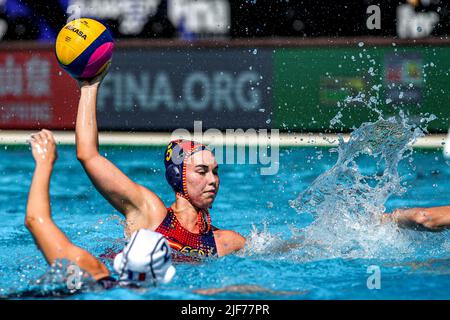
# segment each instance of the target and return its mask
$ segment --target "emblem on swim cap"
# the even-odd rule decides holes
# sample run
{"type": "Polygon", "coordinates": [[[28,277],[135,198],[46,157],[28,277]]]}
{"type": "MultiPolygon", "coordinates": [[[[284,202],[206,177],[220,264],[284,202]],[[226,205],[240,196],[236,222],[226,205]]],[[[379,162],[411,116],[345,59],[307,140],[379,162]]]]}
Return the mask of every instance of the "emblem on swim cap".
{"type": "Polygon", "coordinates": [[[166,150],[165,155],[164,162],[166,170],[165,176],[169,184],[175,192],[180,194],[189,199],[186,188],[185,171],[186,165],[185,160],[191,155],[199,151],[206,150],[210,150],[204,145],[193,141],[178,139],[170,142],[166,150]]]}
{"type": "Polygon", "coordinates": [[[161,283],[164,284],[170,282],[175,274],[175,270],[171,260],[171,249],[166,239],[162,234],[146,229],[140,229],[132,234],[130,240],[122,252],[117,255],[114,260],[114,269],[119,275],[119,280],[126,285],[131,283],[141,285],[148,283],[152,285],[161,283]]]}

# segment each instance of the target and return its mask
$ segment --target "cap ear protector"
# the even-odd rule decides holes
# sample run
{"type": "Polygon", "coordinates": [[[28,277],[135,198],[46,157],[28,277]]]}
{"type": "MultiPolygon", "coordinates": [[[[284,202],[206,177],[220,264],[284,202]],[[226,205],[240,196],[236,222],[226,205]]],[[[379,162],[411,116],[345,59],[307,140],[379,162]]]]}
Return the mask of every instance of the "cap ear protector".
{"type": "Polygon", "coordinates": [[[185,153],[180,143],[184,140],[176,140],[169,143],[165,155],[165,160],[164,160],[166,171],[165,173],[166,179],[175,192],[183,194],[183,171],[185,153]]]}
{"type": "Polygon", "coordinates": [[[166,180],[167,180],[169,184],[175,192],[182,192],[182,173],[177,165],[173,164],[169,164],[166,168],[166,174],[165,172],[166,180]]]}
{"type": "Polygon", "coordinates": [[[168,182],[175,192],[189,199],[189,197],[185,188],[185,160],[191,155],[196,152],[209,149],[206,146],[196,142],[188,140],[181,140],[175,140],[170,142],[166,150],[164,162],[166,170],[165,175],[168,182]]]}

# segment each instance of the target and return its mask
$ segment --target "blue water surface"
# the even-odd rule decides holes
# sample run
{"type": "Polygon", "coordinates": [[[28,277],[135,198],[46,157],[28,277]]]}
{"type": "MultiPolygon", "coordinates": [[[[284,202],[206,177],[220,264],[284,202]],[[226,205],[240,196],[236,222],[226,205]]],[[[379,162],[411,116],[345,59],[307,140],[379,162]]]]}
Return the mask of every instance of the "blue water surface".
{"type": "MultiPolygon", "coordinates": [[[[366,235],[357,240],[358,244],[346,251],[332,244],[314,249],[311,239],[306,239],[309,247],[303,250],[301,237],[295,240],[295,248],[288,247],[292,237],[315,220],[313,216],[298,213],[289,204],[321,174],[331,168],[338,156],[326,148],[306,147],[302,148],[285,148],[280,150],[280,169],[276,175],[260,175],[261,165],[220,165],[221,186],[211,213],[213,224],[220,228],[236,230],[249,239],[245,252],[198,264],[176,264],[177,274],[169,285],[142,290],[119,288],[107,291],[87,292],[71,296],[66,299],[450,299],[450,237],[447,231],[439,233],[393,230],[402,246],[390,248],[383,245],[384,238],[376,239],[381,250],[360,249],[366,235]],[[375,266],[380,269],[381,289],[368,289],[367,280],[373,274],[368,272],[368,266],[375,266]],[[213,295],[195,292],[200,289],[226,288],[230,286],[244,286],[213,295]]],[[[3,219],[0,228],[0,295],[26,289],[48,270],[46,263],[23,224],[28,191],[34,166],[30,152],[27,148],[1,146],[0,154],[0,213],[3,219]]],[[[52,210],[55,221],[74,243],[99,256],[109,248],[121,248],[123,244],[123,219],[94,188],[76,158],[74,147],[59,147],[59,159],[56,165],[51,186],[52,210]]],[[[407,193],[391,196],[386,203],[386,211],[401,207],[450,205],[450,167],[439,150],[415,150],[412,156],[413,162],[401,161],[399,169],[407,193]]],[[[165,181],[163,167],[163,147],[113,147],[100,149],[102,153],[135,181],[153,190],[169,206],[174,199],[173,193],[165,181]]],[[[335,216],[337,224],[341,217],[335,216]]]]}

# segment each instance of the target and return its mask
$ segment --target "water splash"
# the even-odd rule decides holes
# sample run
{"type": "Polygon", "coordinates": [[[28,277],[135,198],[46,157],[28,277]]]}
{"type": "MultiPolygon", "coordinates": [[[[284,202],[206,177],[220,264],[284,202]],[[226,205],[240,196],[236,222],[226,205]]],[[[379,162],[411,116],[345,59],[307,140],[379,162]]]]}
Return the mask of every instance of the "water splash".
{"type": "Polygon", "coordinates": [[[330,150],[338,153],[337,162],[331,169],[321,175],[290,204],[298,213],[312,215],[315,221],[302,230],[292,225],[290,238],[270,232],[268,223],[264,223],[263,229],[258,230],[254,225],[242,255],[271,260],[275,254],[278,259],[290,259],[302,262],[334,258],[379,258],[396,260],[414,256],[423,252],[427,256],[440,256],[448,243],[446,233],[439,234],[401,229],[393,223],[382,223],[381,219],[385,209],[385,204],[391,195],[402,195],[406,190],[398,171],[399,163],[404,159],[408,161],[410,167],[414,169],[411,162],[413,152],[412,145],[416,139],[425,135],[428,123],[437,117],[429,114],[420,121],[421,127],[410,123],[404,113],[400,111],[398,116],[391,117],[386,120],[382,116],[375,122],[364,123],[350,135],[350,139],[346,143],[340,136],[338,148],[330,150]]]}
{"type": "Polygon", "coordinates": [[[268,231],[268,222],[263,222],[263,229],[259,231],[253,223],[252,230],[250,234],[247,238],[245,248],[241,254],[244,255],[249,256],[262,254],[263,255],[267,254],[267,252],[276,252],[275,248],[281,244],[282,240],[280,235],[273,234],[268,231]]]}
{"type": "Polygon", "coordinates": [[[387,120],[381,119],[373,123],[365,123],[351,134],[350,139],[346,144],[340,136],[338,148],[333,150],[338,152],[338,160],[332,168],[317,178],[310,187],[290,204],[300,212],[306,212],[314,214],[317,219],[322,213],[331,209],[342,208],[343,217],[354,218],[368,212],[383,212],[385,200],[392,194],[400,194],[405,191],[400,184],[400,179],[397,169],[399,163],[406,151],[411,150],[411,143],[418,137],[423,135],[423,131],[401,122],[393,117],[387,120]],[[361,163],[367,169],[372,164],[372,172],[364,173],[364,169],[360,168],[361,163]],[[371,162],[375,161],[375,166],[371,162]]]}
{"type": "Polygon", "coordinates": [[[31,281],[24,287],[12,288],[0,294],[0,299],[22,298],[55,297],[63,297],[71,295],[78,292],[95,289],[95,280],[87,273],[81,270],[72,262],[65,259],[56,260],[38,279],[31,281]],[[80,274],[80,280],[83,284],[83,287],[79,289],[70,289],[68,286],[68,282],[73,273],[74,270],[79,270],[80,274]]]}
{"type": "Polygon", "coordinates": [[[400,195],[406,191],[402,185],[398,170],[399,161],[412,155],[412,143],[419,137],[424,136],[428,122],[436,118],[432,115],[422,120],[423,128],[408,124],[408,119],[401,111],[399,116],[386,119],[381,118],[373,123],[364,123],[356,130],[352,132],[347,143],[340,136],[338,148],[334,150],[338,155],[338,160],[332,168],[318,177],[313,183],[294,200],[289,204],[301,214],[312,214],[315,219],[313,223],[304,229],[295,231],[297,237],[303,239],[297,256],[303,259],[312,259],[338,257],[356,258],[386,257],[397,257],[414,253],[417,247],[413,245],[415,241],[432,237],[442,240],[433,244],[439,246],[445,237],[403,230],[391,223],[382,223],[381,219],[385,203],[391,195],[400,195]]]}

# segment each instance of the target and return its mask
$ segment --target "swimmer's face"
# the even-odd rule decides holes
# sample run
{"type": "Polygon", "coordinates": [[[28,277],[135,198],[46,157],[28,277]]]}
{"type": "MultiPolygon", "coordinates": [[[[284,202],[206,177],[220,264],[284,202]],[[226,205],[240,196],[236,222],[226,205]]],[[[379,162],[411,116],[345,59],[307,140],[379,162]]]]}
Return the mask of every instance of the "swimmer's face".
{"type": "Polygon", "coordinates": [[[218,172],[218,165],[214,156],[211,152],[212,151],[205,150],[195,153],[186,160],[186,175],[187,191],[193,204],[197,207],[203,209],[209,208],[213,203],[218,191],[220,182],[218,172]]]}

